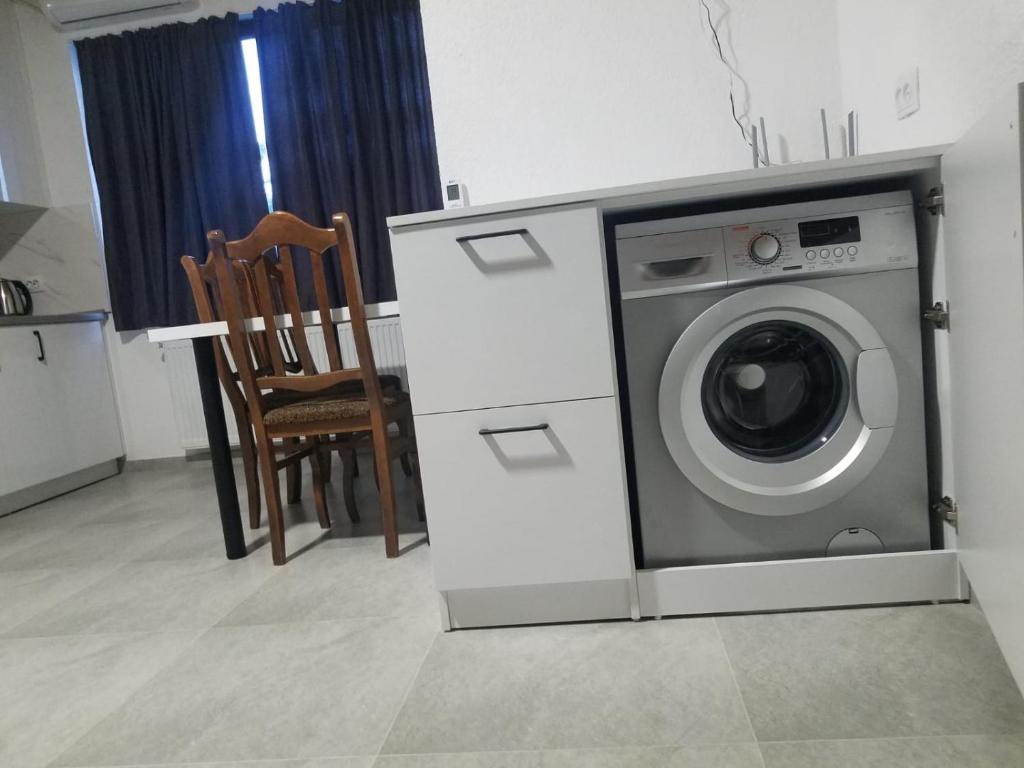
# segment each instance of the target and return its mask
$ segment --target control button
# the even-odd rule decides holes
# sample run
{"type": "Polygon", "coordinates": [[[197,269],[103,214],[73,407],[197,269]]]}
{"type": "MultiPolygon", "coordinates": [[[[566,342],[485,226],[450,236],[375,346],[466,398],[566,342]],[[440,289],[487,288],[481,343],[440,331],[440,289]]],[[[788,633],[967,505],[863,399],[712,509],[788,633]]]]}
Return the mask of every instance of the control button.
{"type": "Polygon", "coordinates": [[[852,245],[848,247],[847,252],[849,256],[856,256],[858,252],[858,248],[852,245]]]}
{"type": "Polygon", "coordinates": [[[837,257],[842,257],[844,254],[844,249],[841,247],[837,247],[833,249],[833,255],[837,257]]]}
{"type": "Polygon", "coordinates": [[[813,250],[808,250],[805,255],[805,258],[809,261],[816,259],[817,253],[813,250]]]}
{"type": "Polygon", "coordinates": [[[766,265],[771,263],[778,259],[781,254],[781,242],[773,235],[766,232],[762,232],[754,237],[750,242],[748,252],[751,259],[757,264],[766,265]]]}
{"type": "Polygon", "coordinates": [[[831,255],[830,249],[826,248],[822,248],[820,252],[821,257],[826,259],[830,257],[831,255]]]}

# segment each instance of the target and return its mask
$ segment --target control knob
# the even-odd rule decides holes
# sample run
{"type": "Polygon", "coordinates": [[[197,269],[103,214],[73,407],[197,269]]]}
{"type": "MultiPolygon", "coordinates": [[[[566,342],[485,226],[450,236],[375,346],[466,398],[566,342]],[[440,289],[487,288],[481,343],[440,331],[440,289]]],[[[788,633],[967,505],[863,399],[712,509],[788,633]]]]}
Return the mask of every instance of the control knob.
{"type": "Polygon", "coordinates": [[[750,242],[748,248],[748,253],[752,261],[761,265],[765,265],[770,264],[779,258],[782,248],[780,241],[775,235],[767,232],[762,232],[755,236],[750,242]]]}

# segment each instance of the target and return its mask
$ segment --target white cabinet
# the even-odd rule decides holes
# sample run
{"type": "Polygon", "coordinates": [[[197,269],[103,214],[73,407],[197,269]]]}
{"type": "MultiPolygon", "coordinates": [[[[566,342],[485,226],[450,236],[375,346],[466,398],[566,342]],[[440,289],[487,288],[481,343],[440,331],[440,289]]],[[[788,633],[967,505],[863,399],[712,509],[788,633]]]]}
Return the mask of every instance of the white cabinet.
{"type": "Polygon", "coordinates": [[[632,577],[626,498],[618,440],[619,418],[614,397],[431,415],[417,418],[417,438],[428,510],[435,580],[439,590],[627,579],[632,577]]]}
{"type": "Polygon", "coordinates": [[[412,401],[415,413],[420,414],[614,395],[615,383],[600,218],[594,207],[568,207],[557,211],[486,217],[452,224],[404,230],[392,236],[412,401]]]}
{"type": "Polygon", "coordinates": [[[101,326],[98,321],[0,326],[0,413],[4,413],[0,435],[0,512],[6,512],[67,490],[77,485],[97,478],[88,473],[98,467],[108,468],[124,454],[101,326]]]}
{"type": "Polygon", "coordinates": [[[593,205],[576,205],[406,228],[392,232],[410,392],[413,404],[436,584],[444,597],[442,618],[453,627],[550,621],[569,615],[579,620],[630,616],[633,570],[601,217],[593,205]]]}

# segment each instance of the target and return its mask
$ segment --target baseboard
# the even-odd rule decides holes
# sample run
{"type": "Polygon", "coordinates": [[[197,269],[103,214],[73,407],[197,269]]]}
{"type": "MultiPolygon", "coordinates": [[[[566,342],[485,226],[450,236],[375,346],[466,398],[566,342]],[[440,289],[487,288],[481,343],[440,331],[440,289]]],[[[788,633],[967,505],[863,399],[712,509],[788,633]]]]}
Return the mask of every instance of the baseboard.
{"type": "Polygon", "coordinates": [[[102,480],[120,473],[124,459],[116,458],[101,463],[0,497],[0,516],[6,515],[102,480]]]}
{"type": "Polygon", "coordinates": [[[452,629],[509,625],[556,623],[596,620],[627,619],[631,617],[630,600],[633,584],[632,579],[457,590],[445,592],[442,610],[446,604],[448,621],[443,623],[452,629]]]}
{"type": "Polygon", "coordinates": [[[961,600],[968,597],[967,585],[962,580],[956,551],[936,550],[841,557],[650,569],[638,571],[637,576],[641,615],[647,617],[776,611],[851,606],[961,600]]]}

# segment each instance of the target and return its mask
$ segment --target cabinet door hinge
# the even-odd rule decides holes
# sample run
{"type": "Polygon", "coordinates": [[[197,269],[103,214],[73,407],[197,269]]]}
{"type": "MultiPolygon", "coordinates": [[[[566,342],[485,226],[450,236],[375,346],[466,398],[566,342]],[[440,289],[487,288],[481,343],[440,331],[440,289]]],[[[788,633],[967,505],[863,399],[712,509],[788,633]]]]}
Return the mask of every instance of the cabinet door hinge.
{"type": "Polygon", "coordinates": [[[958,505],[950,496],[945,496],[940,500],[932,505],[932,511],[943,520],[949,523],[956,529],[958,529],[958,505]]]}
{"type": "Polygon", "coordinates": [[[935,329],[948,331],[950,326],[949,306],[948,302],[942,301],[938,301],[933,304],[931,309],[925,310],[922,314],[923,319],[934,327],[935,329]]]}
{"type": "Polygon", "coordinates": [[[944,201],[944,195],[943,186],[939,185],[930,189],[923,201],[918,205],[923,208],[933,215],[945,214],[944,201]]]}

